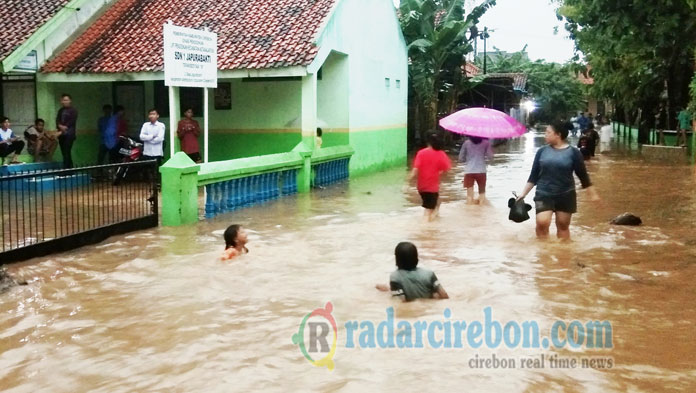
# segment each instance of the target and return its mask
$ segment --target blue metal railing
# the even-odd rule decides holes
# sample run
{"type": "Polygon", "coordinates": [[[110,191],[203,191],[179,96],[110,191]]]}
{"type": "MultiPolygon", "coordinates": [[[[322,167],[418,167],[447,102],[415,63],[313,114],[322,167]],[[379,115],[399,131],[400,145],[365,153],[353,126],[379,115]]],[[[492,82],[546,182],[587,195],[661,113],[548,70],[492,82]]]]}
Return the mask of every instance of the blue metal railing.
{"type": "Polygon", "coordinates": [[[284,196],[297,193],[298,189],[297,180],[297,169],[263,173],[205,185],[206,191],[205,216],[210,218],[218,214],[236,210],[240,208],[246,207],[284,196]]]}

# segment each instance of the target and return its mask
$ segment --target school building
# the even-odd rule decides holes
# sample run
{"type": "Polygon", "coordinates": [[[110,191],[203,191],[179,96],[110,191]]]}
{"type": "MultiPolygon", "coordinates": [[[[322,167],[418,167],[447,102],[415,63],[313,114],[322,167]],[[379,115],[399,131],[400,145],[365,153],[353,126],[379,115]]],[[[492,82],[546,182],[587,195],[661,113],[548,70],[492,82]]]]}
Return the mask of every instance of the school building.
{"type": "Polygon", "coordinates": [[[97,123],[104,104],[124,105],[130,135],[137,135],[151,107],[159,109],[169,142],[170,116],[181,117],[182,108],[192,107],[202,127],[203,89],[179,88],[172,98],[178,108],[170,109],[168,88],[163,84],[163,25],[167,23],[215,32],[218,36],[218,88],[210,90],[210,132],[209,155],[211,162],[290,151],[303,139],[311,148],[315,127],[324,129],[323,147],[351,145],[355,152],[350,164],[351,175],[406,163],[407,82],[408,68],[407,50],[392,0],[228,0],[219,2],[202,0],[41,0],[32,2],[13,1],[0,10],[0,18],[13,28],[3,30],[0,42],[0,113],[11,118],[15,133],[19,135],[37,116],[46,120],[48,129],[54,129],[61,93],[70,94],[79,113],[73,157],[77,165],[95,163],[99,142],[97,123]]]}

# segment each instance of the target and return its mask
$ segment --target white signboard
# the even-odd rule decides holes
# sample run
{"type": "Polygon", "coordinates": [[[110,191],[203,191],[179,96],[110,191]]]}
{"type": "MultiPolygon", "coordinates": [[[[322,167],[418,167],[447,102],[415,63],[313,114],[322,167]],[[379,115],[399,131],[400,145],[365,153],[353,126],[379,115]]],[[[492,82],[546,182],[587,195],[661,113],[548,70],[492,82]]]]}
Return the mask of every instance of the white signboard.
{"type": "Polygon", "coordinates": [[[164,24],[164,62],[165,86],[217,88],[217,34],[178,26],[171,24],[164,24]]]}
{"type": "Polygon", "coordinates": [[[33,72],[37,71],[38,67],[37,52],[33,50],[28,54],[14,67],[14,71],[26,71],[33,72]]]}

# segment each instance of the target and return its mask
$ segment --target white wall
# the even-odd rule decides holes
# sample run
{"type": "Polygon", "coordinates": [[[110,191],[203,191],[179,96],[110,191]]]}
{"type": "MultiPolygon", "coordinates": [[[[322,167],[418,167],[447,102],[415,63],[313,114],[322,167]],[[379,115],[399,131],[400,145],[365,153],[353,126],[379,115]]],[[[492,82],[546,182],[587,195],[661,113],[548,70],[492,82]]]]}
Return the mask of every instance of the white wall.
{"type": "Polygon", "coordinates": [[[407,89],[408,65],[406,45],[399,24],[392,0],[341,0],[318,41],[320,50],[317,61],[321,61],[332,50],[348,54],[350,105],[349,125],[351,129],[374,128],[386,126],[405,125],[407,121],[407,89]],[[389,78],[389,88],[385,83],[385,78],[389,78]]]}

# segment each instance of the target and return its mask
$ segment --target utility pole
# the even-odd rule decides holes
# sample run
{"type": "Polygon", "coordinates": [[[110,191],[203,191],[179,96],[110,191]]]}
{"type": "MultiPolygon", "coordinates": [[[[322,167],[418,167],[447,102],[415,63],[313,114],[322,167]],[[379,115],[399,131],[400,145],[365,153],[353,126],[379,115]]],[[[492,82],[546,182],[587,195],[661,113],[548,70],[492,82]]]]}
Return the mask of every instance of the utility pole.
{"type": "Polygon", "coordinates": [[[487,72],[487,39],[489,35],[488,34],[488,28],[484,26],[484,30],[481,34],[481,38],[483,39],[484,45],[484,50],[483,69],[484,76],[487,72]]]}

